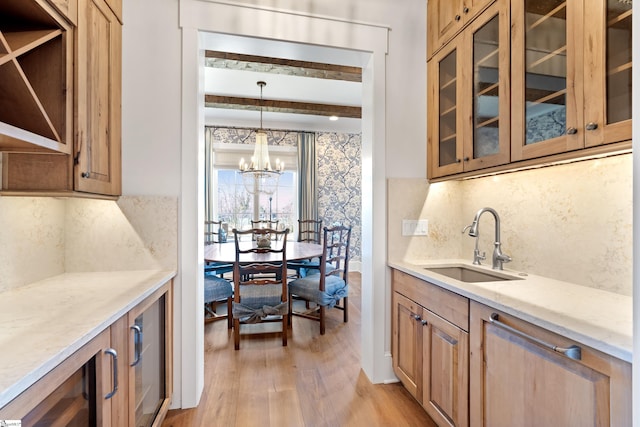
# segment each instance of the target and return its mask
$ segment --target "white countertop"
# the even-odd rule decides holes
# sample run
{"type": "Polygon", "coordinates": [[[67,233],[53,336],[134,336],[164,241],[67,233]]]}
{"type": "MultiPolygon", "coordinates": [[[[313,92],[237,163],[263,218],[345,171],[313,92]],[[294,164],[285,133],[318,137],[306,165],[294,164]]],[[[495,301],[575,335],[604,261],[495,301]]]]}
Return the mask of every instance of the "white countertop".
{"type": "MultiPolygon", "coordinates": [[[[404,262],[388,262],[389,266],[469,298],[517,317],[595,349],[628,362],[632,362],[633,339],[632,334],[633,316],[632,297],[534,275],[521,276],[518,272],[505,268],[504,273],[524,280],[471,283],[462,282],[427,270],[424,267],[465,265],[472,266],[472,262],[465,260],[435,260],[417,264],[404,262]]],[[[491,266],[473,266],[492,272],[491,266]]]]}
{"type": "Polygon", "coordinates": [[[97,335],[175,275],[175,271],[135,271],[67,273],[0,293],[0,408],[6,404],[97,335]]]}

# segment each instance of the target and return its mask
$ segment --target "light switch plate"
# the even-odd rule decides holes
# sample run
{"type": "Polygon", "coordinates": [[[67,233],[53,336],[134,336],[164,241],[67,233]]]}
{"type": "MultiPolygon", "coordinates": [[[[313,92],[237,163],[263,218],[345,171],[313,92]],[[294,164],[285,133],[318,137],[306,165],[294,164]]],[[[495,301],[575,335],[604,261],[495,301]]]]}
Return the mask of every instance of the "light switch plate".
{"type": "Polygon", "coordinates": [[[402,236],[424,236],[428,235],[428,220],[424,219],[425,220],[402,220],[402,236]]]}

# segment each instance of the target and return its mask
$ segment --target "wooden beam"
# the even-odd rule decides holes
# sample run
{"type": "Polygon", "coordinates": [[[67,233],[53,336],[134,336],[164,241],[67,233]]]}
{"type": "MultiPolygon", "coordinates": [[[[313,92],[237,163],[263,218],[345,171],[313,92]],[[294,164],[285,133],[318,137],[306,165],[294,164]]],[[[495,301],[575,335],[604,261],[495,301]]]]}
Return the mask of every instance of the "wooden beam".
{"type": "Polygon", "coordinates": [[[212,95],[205,95],[205,107],[259,111],[262,102],[263,111],[326,116],[336,116],[346,118],[361,118],[361,107],[339,105],[309,103],[289,101],[269,100],[262,100],[254,98],[235,97],[212,95]]]}
{"type": "Polygon", "coordinates": [[[205,50],[205,65],[209,67],[217,68],[263,72],[309,77],[356,82],[362,82],[362,69],[358,67],[284,59],[251,55],[247,55],[217,51],[205,50]]]}

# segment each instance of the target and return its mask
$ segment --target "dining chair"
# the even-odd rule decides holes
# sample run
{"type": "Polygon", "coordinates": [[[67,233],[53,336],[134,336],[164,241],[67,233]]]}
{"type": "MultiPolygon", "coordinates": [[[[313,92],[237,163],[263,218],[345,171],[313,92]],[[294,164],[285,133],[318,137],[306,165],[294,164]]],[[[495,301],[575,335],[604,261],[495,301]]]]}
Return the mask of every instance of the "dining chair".
{"type": "Polygon", "coordinates": [[[219,320],[227,319],[227,326],[230,330],[233,325],[231,313],[232,313],[233,287],[229,280],[219,277],[215,273],[205,272],[204,283],[204,297],[205,319],[205,324],[219,320]],[[228,305],[226,314],[219,314],[217,311],[217,305],[224,302],[228,305]]]}
{"type": "MultiPolygon", "coordinates": [[[[205,229],[204,233],[205,237],[205,245],[225,243],[226,241],[226,232],[225,232],[221,221],[205,220],[205,229]]],[[[229,263],[209,262],[205,264],[205,273],[212,273],[221,277],[226,273],[233,271],[233,265],[229,263]]]]}
{"type": "Polygon", "coordinates": [[[240,324],[249,324],[265,322],[282,322],[282,345],[287,346],[288,311],[288,303],[286,259],[286,242],[289,229],[279,230],[264,228],[255,228],[243,231],[232,229],[235,244],[234,283],[234,297],[232,311],[234,323],[234,347],[237,351],[240,346],[240,324]],[[255,241],[243,241],[242,236],[251,234],[259,237],[274,234],[278,237],[278,241],[269,247],[257,247],[255,241]]]}
{"type": "MultiPolygon", "coordinates": [[[[279,220],[270,220],[263,219],[259,220],[251,220],[251,225],[253,229],[262,229],[266,228],[271,229],[278,229],[279,220]]],[[[270,235],[271,240],[276,240],[277,236],[270,235]]],[[[253,240],[257,240],[255,233],[252,237],[253,240]]]]}
{"type": "Polygon", "coordinates": [[[343,311],[343,321],[348,322],[348,274],[351,227],[339,225],[330,227],[323,227],[323,252],[318,272],[312,272],[305,277],[295,279],[289,283],[289,314],[315,320],[320,322],[320,334],[325,335],[325,320],[327,308],[337,308],[343,311]],[[303,300],[314,305],[304,311],[293,311],[293,299],[303,300]]]}
{"type": "MultiPolygon", "coordinates": [[[[321,244],[322,232],[322,220],[304,219],[298,219],[298,242],[303,242],[321,244]]],[[[319,258],[314,259],[310,259],[291,261],[288,262],[288,268],[295,271],[295,277],[305,277],[310,269],[319,269],[319,258]]]]}

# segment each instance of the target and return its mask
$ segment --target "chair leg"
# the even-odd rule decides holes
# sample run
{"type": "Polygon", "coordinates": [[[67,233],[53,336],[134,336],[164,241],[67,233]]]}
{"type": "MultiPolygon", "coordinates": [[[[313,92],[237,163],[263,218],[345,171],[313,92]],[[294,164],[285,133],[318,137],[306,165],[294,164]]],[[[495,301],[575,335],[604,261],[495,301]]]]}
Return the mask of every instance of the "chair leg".
{"type": "Polygon", "coordinates": [[[320,315],[319,313],[320,321],[320,334],[323,335],[325,334],[325,317],[326,307],[324,306],[320,306],[320,315]]]}
{"type": "Polygon", "coordinates": [[[240,344],[240,323],[239,319],[234,319],[234,346],[235,350],[239,350],[240,344]]]}
{"type": "Polygon", "coordinates": [[[282,344],[283,346],[287,346],[288,325],[289,316],[290,315],[286,314],[282,316],[282,344]]]}
{"type": "Polygon", "coordinates": [[[288,308],[287,323],[287,327],[292,329],[293,306],[292,308],[292,298],[291,294],[288,294],[288,308]]]}
{"type": "Polygon", "coordinates": [[[233,325],[232,306],[232,299],[230,296],[227,301],[227,315],[228,325],[228,329],[232,329],[233,325]]]}
{"type": "Polygon", "coordinates": [[[343,306],[344,316],[344,321],[345,323],[348,322],[348,297],[344,297],[343,299],[343,303],[344,307],[343,306]]]}

